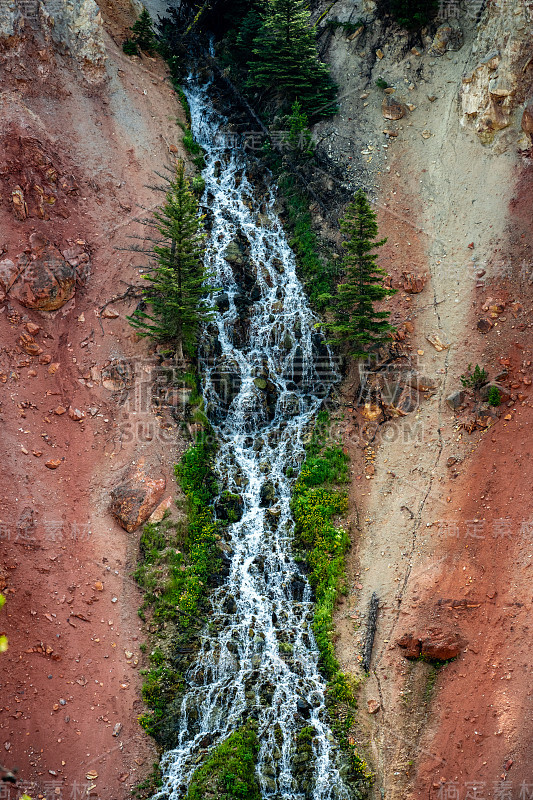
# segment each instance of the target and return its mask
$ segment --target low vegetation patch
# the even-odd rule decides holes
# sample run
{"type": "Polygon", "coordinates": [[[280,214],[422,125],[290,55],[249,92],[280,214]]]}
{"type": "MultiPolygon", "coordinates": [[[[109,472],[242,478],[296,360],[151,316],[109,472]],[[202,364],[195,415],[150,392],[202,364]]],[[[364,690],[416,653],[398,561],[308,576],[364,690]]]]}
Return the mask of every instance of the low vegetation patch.
{"type": "Polygon", "coordinates": [[[204,764],[198,768],[192,777],[185,800],[239,800],[261,800],[261,794],[255,773],[255,769],[259,745],[257,734],[257,723],[251,719],[241,728],[233,733],[217,747],[212,750],[204,764]]]}
{"type": "Polygon", "coordinates": [[[374,779],[365,761],[358,754],[348,732],[355,718],[351,712],[340,721],[336,712],[341,703],[355,708],[357,681],[341,671],[335,652],[333,640],[333,611],[339,595],[345,591],[345,555],[350,545],[349,535],[345,529],[335,523],[335,518],[347,511],[347,495],[339,486],[347,482],[349,457],[344,453],[340,445],[327,443],[330,424],[328,413],[323,411],[318,414],[312,439],[307,447],[306,458],[294,487],[291,505],[296,524],[295,528],[296,544],[302,553],[309,568],[309,580],[315,591],[316,601],[313,629],[320,655],[321,668],[328,679],[328,689],[334,730],[351,767],[351,777],[370,786],[374,779]]]}
{"type": "MultiPolygon", "coordinates": [[[[158,641],[165,623],[172,622],[175,634],[174,646],[187,647],[193,635],[201,625],[210,583],[219,570],[220,562],[216,545],[217,526],[211,506],[217,491],[217,485],[211,468],[216,447],[208,433],[200,433],[195,443],[188,449],[175,469],[176,476],[186,498],[186,520],[177,522],[165,519],[160,523],[146,525],[140,539],[140,559],[134,577],[146,593],[139,614],[144,621],[149,617],[150,627],[158,641]]],[[[150,734],[159,740],[167,707],[181,691],[183,686],[182,674],[173,658],[172,647],[167,654],[161,644],[150,652],[150,668],[143,671],[144,680],[142,696],[150,711],[140,717],[140,723],[150,734]]]]}

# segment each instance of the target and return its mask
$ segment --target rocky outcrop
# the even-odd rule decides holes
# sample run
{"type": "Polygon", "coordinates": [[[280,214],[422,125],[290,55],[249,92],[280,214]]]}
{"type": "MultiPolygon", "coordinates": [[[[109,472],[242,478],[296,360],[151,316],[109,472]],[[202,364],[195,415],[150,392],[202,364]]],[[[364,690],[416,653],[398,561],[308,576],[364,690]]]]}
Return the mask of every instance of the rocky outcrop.
{"type": "Polygon", "coordinates": [[[496,133],[511,124],[511,115],[514,109],[525,100],[525,94],[530,86],[532,69],[531,25],[533,21],[531,7],[526,4],[518,4],[512,0],[497,0],[489,4],[481,23],[477,39],[471,51],[480,57],[473,69],[463,77],[461,90],[462,124],[473,127],[483,143],[490,143],[496,133]]]}
{"type": "Polygon", "coordinates": [[[120,526],[128,532],[133,532],[148,519],[159,503],[165,490],[166,482],[164,478],[156,479],[149,478],[146,474],[144,464],[144,459],[140,459],[125,475],[121,484],[111,492],[111,500],[110,511],[120,526]]]}
{"type": "Polygon", "coordinates": [[[455,633],[445,632],[438,628],[432,628],[427,630],[422,634],[407,633],[397,641],[397,645],[404,651],[403,654],[407,659],[416,659],[421,658],[428,661],[445,661],[457,657],[466,645],[466,641],[455,633]]]}
{"type": "Polygon", "coordinates": [[[52,41],[56,48],[72,55],[82,70],[85,77],[91,82],[101,81],[105,73],[105,51],[102,21],[100,11],[95,0],[28,0],[24,3],[18,3],[13,0],[8,0],[0,15],[0,39],[20,36],[31,30],[39,31],[47,42],[52,41]]]}
{"type": "Polygon", "coordinates": [[[73,296],[77,277],[77,268],[70,263],[50,241],[34,232],[30,237],[30,252],[25,251],[19,255],[15,263],[10,259],[0,260],[0,299],[4,299],[8,294],[11,299],[17,300],[26,307],[49,312],[59,309],[73,296]]]}

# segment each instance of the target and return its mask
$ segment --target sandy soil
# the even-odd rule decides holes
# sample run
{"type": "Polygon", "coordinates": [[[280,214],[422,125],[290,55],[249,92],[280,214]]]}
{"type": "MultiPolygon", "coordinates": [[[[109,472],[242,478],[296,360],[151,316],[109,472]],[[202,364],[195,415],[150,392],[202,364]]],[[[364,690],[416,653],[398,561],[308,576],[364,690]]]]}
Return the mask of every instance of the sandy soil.
{"type": "MultiPolygon", "coordinates": [[[[21,785],[35,797],[79,798],[91,794],[103,798],[127,797],[130,787],[146,777],[156,759],[154,746],[139,726],[142,634],[137,610],[142,598],[131,576],[137,558],[138,534],[126,534],[108,515],[109,493],[129,463],[144,455],[150,474],[167,476],[167,495],[175,493],[171,469],[185,443],[134,393],[111,392],[102,386],[101,369],[112,360],[129,358],[138,380],[150,378],[147,346],[134,340],[125,316],[134,306],[115,303],[119,319],[99,319],[101,305],[135,279],[136,256],[116,250],[142,229],[136,219],[158,200],[146,186],[153,181],[153,171],[168,163],[170,144],[180,149],[181,132],[174,121],[183,113],[166,79],[165,65],[151,58],[130,59],[107,37],[107,79],[101,87],[88,86],[70,61],[27,41],[13,56],[25,71],[6,70],[0,100],[3,112],[0,133],[4,138],[0,175],[4,198],[26,173],[35,141],[60,175],[72,175],[77,188],[48,209],[48,219],[39,219],[32,211],[25,221],[16,220],[7,201],[0,206],[0,225],[4,256],[13,258],[26,247],[31,231],[42,232],[62,249],[80,240],[90,256],[90,278],[66,306],[50,314],[27,311],[13,302],[0,308],[3,467],[0,477],[0,546],[5,602],[1,627],[9,638],[9,651],[2,656],[0,734],[4,765],[17,769],[21,785]],[[48,366],[22,352],[18,340],[28,320],[40,326],[36,341],[51,358],[48,366]],[[85,413],[80,423],[54,410],[72,405],[85,413]],[[50,457],[63,461],[54,472],[44,466],[50,457]],[[39,78],[34,63],[44,64],[44,78],[39,78]]],[[[132,24],[126,7],[113,32],[121,40],[120,24],[132,24]]]]}

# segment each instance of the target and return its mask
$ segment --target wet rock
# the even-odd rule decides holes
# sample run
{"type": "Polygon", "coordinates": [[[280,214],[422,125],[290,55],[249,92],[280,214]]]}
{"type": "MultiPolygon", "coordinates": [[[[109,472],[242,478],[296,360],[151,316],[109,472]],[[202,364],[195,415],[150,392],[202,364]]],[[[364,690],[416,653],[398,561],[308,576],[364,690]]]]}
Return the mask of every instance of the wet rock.
{"type": "Polygon", "coordinates": [[[237,611],[237,604],[233,596],[229,595],[225,600],[223,604],[223,610],[228,614],[235,614],[237,611]]]}
{"type": "Polygon", "coordinates": [[[217,309],[221,313],[228,311],[230,306],[228,294],[226,292],[222,292],[215,296],[215,301],[217,309]]]}
{"type": "Polygon", "coordinates": [[[146,475],[144,464],[144,459],[140,459],[125,475],[120,485],[111,491],[111,498],[110,511],[120,525],[128,532],[133,532],[148,519],[159,503],[165,490],[166,482],[165,478],[153,479],[146,475]]]}
{"type": "Polygon", "coordinates": [[[311,711],[311,706],[306,700],[302,698],[298,698],[297,703],[297,710],[300,715],[305,719],[309,719],[311,711]]]}
{"type": "Polygon", "coordinates": [[[260,492],[260,503],[261,507],[265,508],[269,507],[273,505],[276,499],[275,489],[274,485],[272,481],[266,481],[262,486],[260,492]]]}
{"type": "Polygon", "coordinates": [[[76,269],[67,262],[56,247],[48,240],[36,233],[30,235],[30,243],[31,253],[24,252],[19,255],[18,260],[17,274],[9,289],[9,295],[28,308],[33,308],[42,311],[54,311],[64,305],[74,294],[77,274],[76,269]]]}
{"type": "Polygon", "coordinates": [[[405,106],[391,95],[386,95],[382,102],[382,114],[385,119],[392,120],[398,120],[404,117],[405,113],[405,106]]]}
{"type": "Polygon", "coordinates": [[[225,490],[216,501],[215,508],[217,518],[223,521],[230,522],[237,522],[242,518],[244,507],[243,498],[239,495],[225,490]]]}
{"type": "Polygon", "coordinates": [[[237,362],[225,359],[221,359],[218,364],[216,370],[211,374],[213,386],[219,398],[220,404],[227,409],[238,394],[242,384],[242,380],[239,371],[239,366],[237,362]]]}
{"type": "Polygon", "coordinates": [[[449,395],[446,399],[447,404],[452,410],[456,410],[463,405],[467,397],[467,392],[464,390],[458,390],[449,395]]]}

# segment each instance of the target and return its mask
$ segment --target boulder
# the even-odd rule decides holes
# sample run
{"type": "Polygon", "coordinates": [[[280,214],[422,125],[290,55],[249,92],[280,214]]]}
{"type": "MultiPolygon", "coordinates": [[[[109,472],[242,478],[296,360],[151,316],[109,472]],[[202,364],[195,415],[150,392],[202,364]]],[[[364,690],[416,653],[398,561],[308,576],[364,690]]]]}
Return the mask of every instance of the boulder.
{"type": "Polygon", "coordinates": [[[427,276],[414,275],[414,274],[407,271],[402,272],[402,281],[403,279],[402,287],[405,292],[411,294],[421,293],[427,281],[427,276]]]}
{"type": "Polygon", "coordinates": [[[382,114],[385,119],[392,120],[400,120],[405,114],[405,106],[391,95],[386,95],[382,102],[382,114]]]}
{"type": "Polygon", "coordinates": [[[407,633],[397,640],[397,645],[404,651],[403,655],[409,659],[416,659],[421,658],[428,661],[445,661],[457,657],[466,644],[464,639],[455,633],[443,631],[439,628],[427,629],[423,634],[407,633]]]}
{"type": "Polygon", "coordinates": [[[439,26],[436,32],[429,51],[430,55],[435,56],[442,56],[448,51],[457,51],[463,46],[463,34],[461,28],[455,23],[447,22],[439,26]]]}
{"type": "Polygon", "coordinates": [[[213,372],[211,377],[214,389],[218,396],[220,402],[223,407],[228,408],[241,389],[242,380],[239,371],[239,366],[237,362],[221,358],[218,363],[216,370],[213,372]]]}
{"type": "Polygon", "coordinates": [[[118,523],[128,532],[133,532],[148,519],[159,503],[165,490],[166,482],[165,478],[154,479],[147,476],[144,467],[144,459],[140,459],[124,476],[121,484],[111,491],[110,511],[118,523]]]}
{"type": "Polygon", "coordinates": [[[500,394],[500,403],[507,403],[510,399],[510,394],[508,390],[497,382],[490,382],[482,386],[480,390],[480,399],[487,402],[491,388],[494,388],[498,390],[500,394]]]}
{"type": "Polygon", "coordinates": [[[9,289],[10,297],[17,300],[26,307],[46,311],[54,311],[61,307],[73,296],[77,274],[76,269],[64,259],[60,252],[50,241],[34,232],[30,237],[31,254],[24,252],[18,256],[18,272],[9,289]]]}
{"type": "Polygon", "coordinates": [[[454,411],[464,404],[468,393],[464,390],[458,390],[449,395],[446,399],[447,405],[454,411]]]}
{"type": "Polygon", "coordinates": [[[276,500],[275,489],[273,482],[269,480],[264,483],[261,488],[260,493],[260,506],[264,508],[272,506],[276,500]]]}

